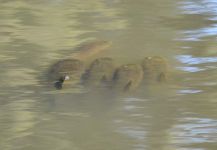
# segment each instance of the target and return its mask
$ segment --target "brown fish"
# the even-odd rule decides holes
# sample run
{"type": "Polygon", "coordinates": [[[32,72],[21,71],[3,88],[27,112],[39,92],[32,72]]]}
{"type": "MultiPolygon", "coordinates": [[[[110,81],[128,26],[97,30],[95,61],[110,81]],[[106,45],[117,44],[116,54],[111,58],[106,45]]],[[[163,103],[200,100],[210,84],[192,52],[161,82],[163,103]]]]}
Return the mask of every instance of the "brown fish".
{"type": "Polygon", "coordinates": [[[71,55],[70,54],[70,58],[73,58],[85,61],[90,58],[105,50],[109,47],[111,46],[112,42],[108,41],[100,40],[102,41],[96,41],[87,43],[79,47],[74,51],[76,52],[71,55]]]}

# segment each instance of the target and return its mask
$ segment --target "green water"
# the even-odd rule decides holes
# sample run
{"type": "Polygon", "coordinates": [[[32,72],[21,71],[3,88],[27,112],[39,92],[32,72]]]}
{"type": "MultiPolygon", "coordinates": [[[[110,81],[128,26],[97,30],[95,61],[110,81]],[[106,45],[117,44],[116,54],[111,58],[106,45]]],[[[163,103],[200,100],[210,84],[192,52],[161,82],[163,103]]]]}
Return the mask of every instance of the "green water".
{"type": "Polygon", "coordinates": [[[216,150],[217,144],[217,38],[217,3],[213,0],[165,0],[159,1],[145,0],[22,0],[0,0],[0,150],[7,150],[143,150],[216,150]],[[171,82],[163,86],[151,86],[141,87],[140,92],[121,95],[99,90],[94,92],[64,90],[58,91],[51,87],[45,85],[44,79],[46,70],[56,61],[65,58],[72,53],[75,47],[87,41],[97,39],[112,41],[113,45],[106,51],[101,56],[109,56],[115,59],[119,64],[132,63],[138,63],[146,56],[158,55],[167,58],[173,79],[171,82]]]}

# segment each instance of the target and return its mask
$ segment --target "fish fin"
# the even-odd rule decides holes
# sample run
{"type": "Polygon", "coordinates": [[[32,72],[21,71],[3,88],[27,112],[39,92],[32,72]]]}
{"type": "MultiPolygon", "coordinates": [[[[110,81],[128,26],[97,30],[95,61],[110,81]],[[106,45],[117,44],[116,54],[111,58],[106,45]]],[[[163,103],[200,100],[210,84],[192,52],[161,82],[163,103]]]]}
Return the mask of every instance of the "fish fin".
{"type": "Polygon", "coordinates": [[[129,91],[132,85],[132,81],[129,81],[124,88],[124,91],[129,91]]]}

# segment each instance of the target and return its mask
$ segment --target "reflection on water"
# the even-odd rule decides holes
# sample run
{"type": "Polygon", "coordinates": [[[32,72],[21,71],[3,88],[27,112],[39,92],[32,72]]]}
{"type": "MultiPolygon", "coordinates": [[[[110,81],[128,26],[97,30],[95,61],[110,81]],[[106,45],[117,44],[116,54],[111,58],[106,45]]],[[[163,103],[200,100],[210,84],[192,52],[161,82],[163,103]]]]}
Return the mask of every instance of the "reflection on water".
{"type": "Polygon", "coordinates": [[[204,118],[185,118],[181,121],[184,122],[179,124],[181,125],[178,125],[174,128],[178,128],[175,130],[175,134],[178,134],[182,136],[178,137],[176,138],[182,140],[183,140],[184,143],[189,144],[193,143],[211,142],[215,142],[216,138],[215,139],[215,135],[217,128],[217,123],[215,120],[204,118]],[[193,142],[192,143],[191,138],[193,138],[193,142]],[[178,133],[180,132],[185,132],[183,133],[178,133]],[[190,134],[190,138],[189,140],[189,136],[190,134]],[[210,135],[210,136],[207,135],[211,134],[210,135]]]}
{"type": "Polygon", "coordinates": [[[214,63],[217,62],[217,57],[205,57],[199,58],[201,57],[194,58],[190,56],[186,55],[181,55],[176,58],[183,63],[190,64],[191,65],[200,64],[212,62],[214,63]]]}
{"type": "Polygon", "coordinates": [[[0,0],[0,84],[0,149],[7,150],[17,149],[22,150],[54,149],[61,150],[81,149],[90,150],[122,150],[144,150],[157,149],[168,150],[172,149],[189,150],[215,150],[217,141],[217,107],[216,103],[217,73],[216,69],[217,59],[216,29],[217,25],[217,2],[213,0],[184,0],[180,1],[166,0],[159,2],[138,0],[137,2],[128,0],[93,0],[89,1],[69,0],[19,0],[15,1],[7,0],[0,0]],[[140,63],[144,57],[158,55],[166,58],[170,64],[171,82],[163,85],[143,85],[136,93],[118,94],[107,90],[99,89],[90,91],[78,89],[58,91],[46,85],[43,80],[50,65],[70,55],[77,46],[92,39],[100,39],[112,41],[112,47],[100,55],[109,56],[115,59],[118,64],[129,63],[140,63]]]}

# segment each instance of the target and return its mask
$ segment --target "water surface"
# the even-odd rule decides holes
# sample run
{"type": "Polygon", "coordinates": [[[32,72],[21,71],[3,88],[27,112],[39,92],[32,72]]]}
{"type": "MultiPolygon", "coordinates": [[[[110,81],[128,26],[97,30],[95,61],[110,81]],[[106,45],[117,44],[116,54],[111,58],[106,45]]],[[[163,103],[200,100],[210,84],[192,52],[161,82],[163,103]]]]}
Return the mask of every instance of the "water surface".
{"type": "Polygon", "coordinates": [[[165,0],[156,2],[152,0],[91,0],[87,1],[75,0],[0,0],[0,84],[0,150],[45,150],[49,149],[62,150],[154,150],[215,150],[217,146],[217,46],[217,2],[213,0],[165,0]],[[115,59],[119,64],[130,63],[138,63],[146,56],[160,55],[168,60],[174,80],[166,86],[153,86],[142,88],[138,94],[115,95],[108,92],[101,92],[71,91],[58,91],[45,85],[44,80],[46,71],[50,65],[72,53],[75,47],[87,41],[97,39],[112,41],[113,45],[110,49],[102,53],[102,56],[109,56],[115,59]]]}

